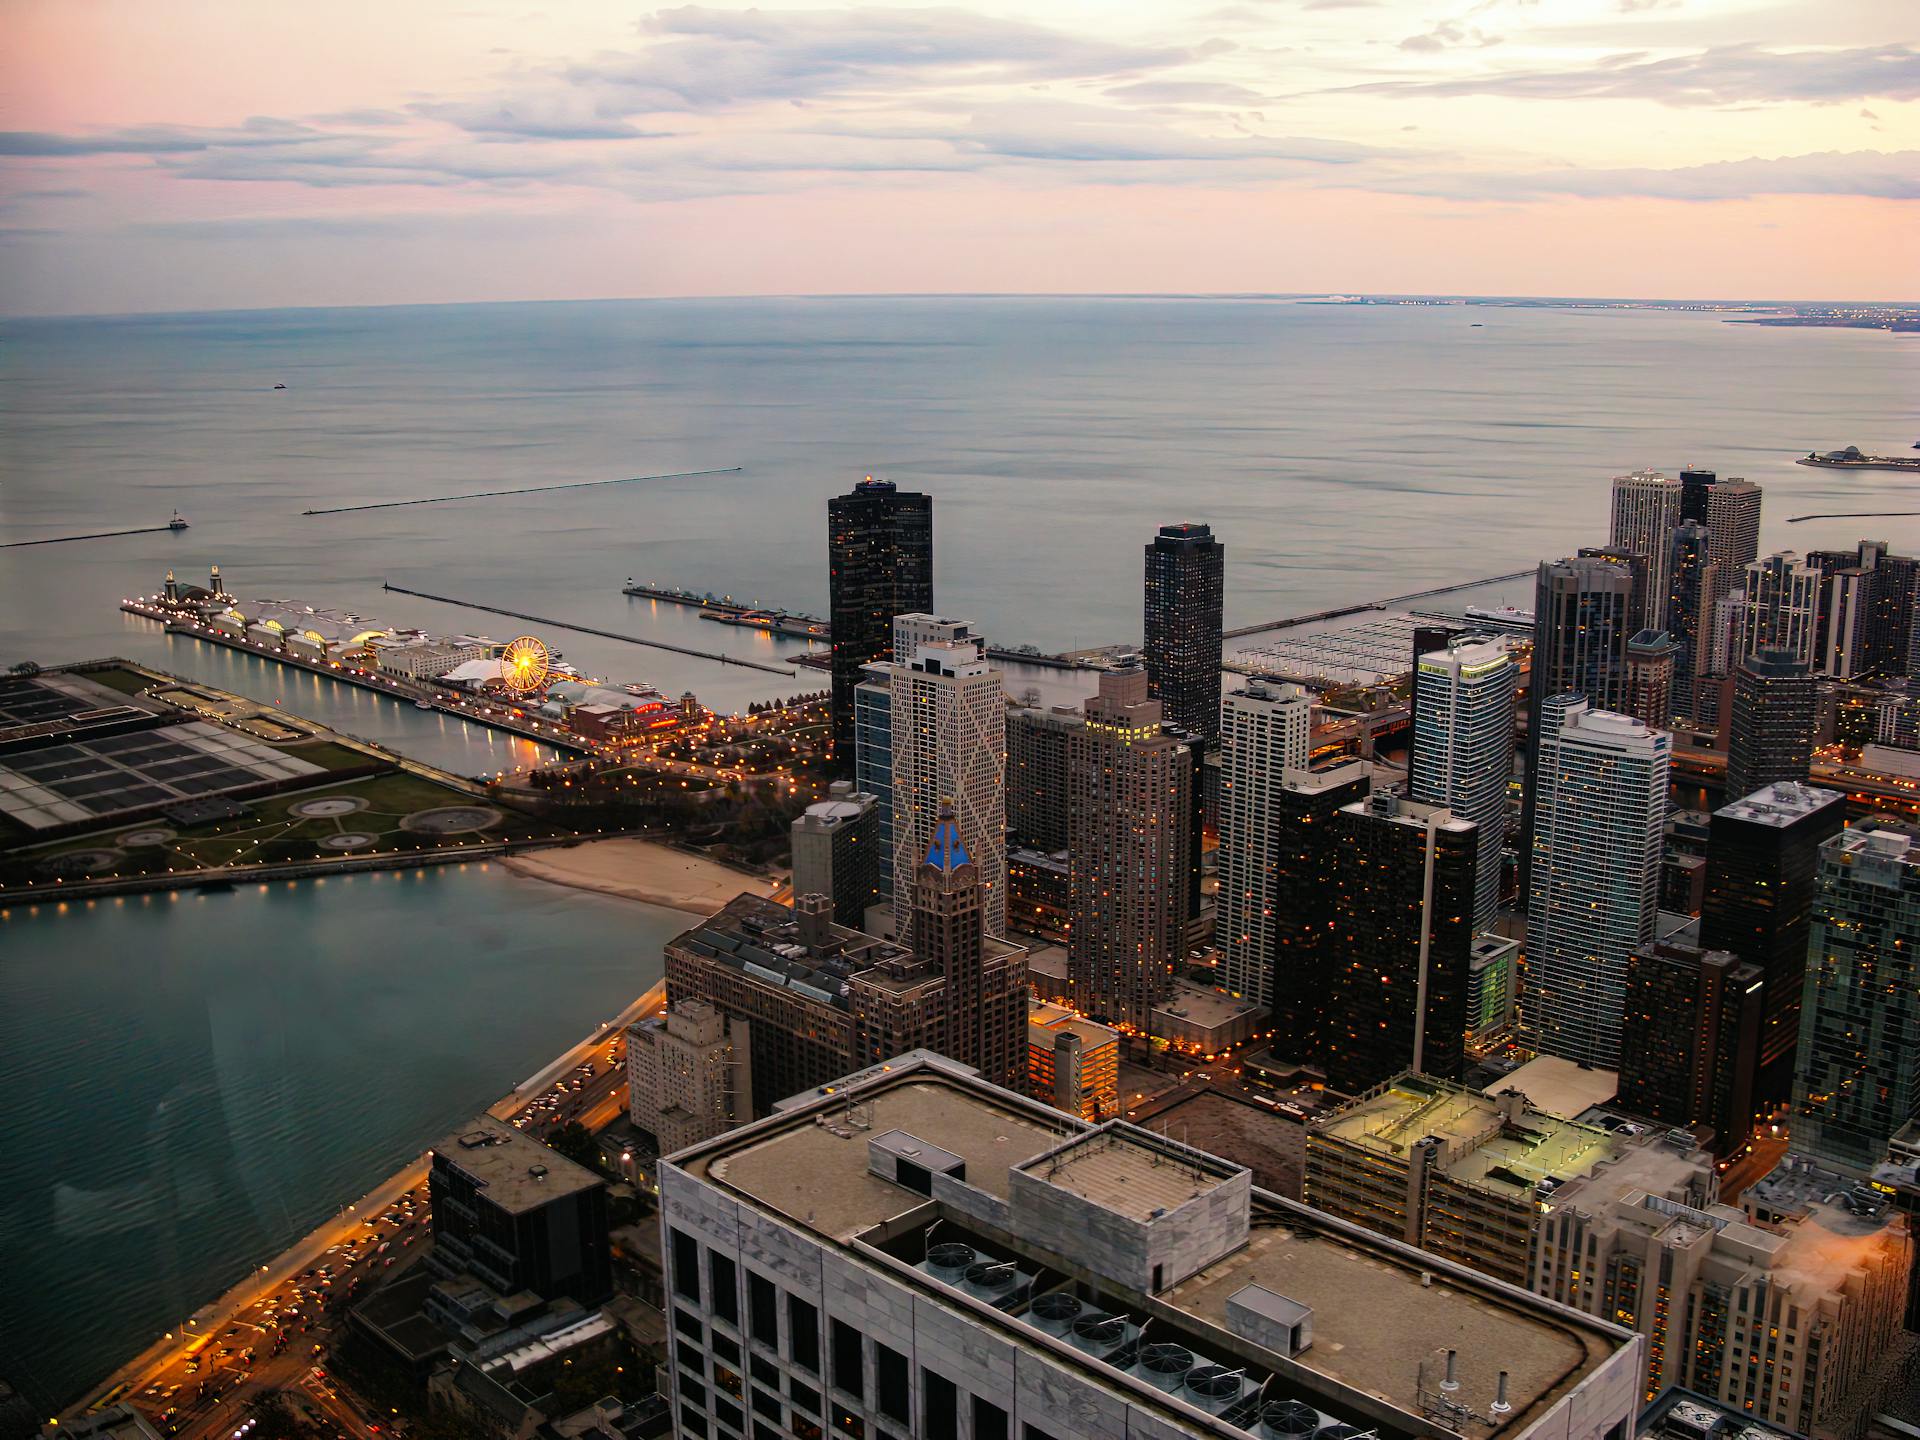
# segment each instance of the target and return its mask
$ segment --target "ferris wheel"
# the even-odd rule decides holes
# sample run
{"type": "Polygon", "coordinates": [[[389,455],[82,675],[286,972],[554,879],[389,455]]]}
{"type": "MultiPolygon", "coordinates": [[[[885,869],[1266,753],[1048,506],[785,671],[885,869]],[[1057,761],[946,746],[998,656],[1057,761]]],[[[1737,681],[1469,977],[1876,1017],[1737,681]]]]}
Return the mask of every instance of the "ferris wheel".
{"type": "Polygon", "coordinates": [[[503,650],[500,663],[502,685],[514,695],[525,695],[542,687],[550,675],[551,665],[548,649],[542,641],[533,636],[521,636],[511,641],[503,650]]]}

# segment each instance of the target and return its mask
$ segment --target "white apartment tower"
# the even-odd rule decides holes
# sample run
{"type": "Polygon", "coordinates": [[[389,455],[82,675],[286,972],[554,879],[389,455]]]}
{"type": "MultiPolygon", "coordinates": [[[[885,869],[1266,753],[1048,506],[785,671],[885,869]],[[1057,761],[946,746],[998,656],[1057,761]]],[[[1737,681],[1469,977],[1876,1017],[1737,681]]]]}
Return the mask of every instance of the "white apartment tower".
{"type": "Polygon", "coordinates": [[[1307,767],[1313,694],[1297,685],[1254,677],[1223,699],[1221,721],[1220,841],[1216,937],[1226,989],[1266,1007],[1272,1005],[1276,960],[1273,927],[1278,831],[1277,800],[1289,770],[1307,767]]]}
{"type": "MultiPolygon", "coordinates": [[[[1419,658],[1415,678],[1418,699],[1415,744],[1421,762],[1410,789],[1412,801],[1442,807],[1478,827],[1473,926],[1475,933],[1492,929],[1499,904],[1502,856],[1508,817],[1508,790],[1514,755],[1514,708],[1519,668],[1499,642],[1473,636],[1419,658]]],[[[1678,482],[1671,483],[1677,507],[1678,482]]]]}
{"type": "Polygon", "coordinates": [[[1610,547],[1645,556],[1647,572],[1642,613],[1635,621],[1636,629],[1666,629],[1665,615],[1669,590],[1671,536],[1680,521],[1682,482],[1653,471],[1641,471],[1613,478],[1610,547]]]}
{"type": "Polygon", "coordinates": [[[960,834],[979,871],[985,896],[985,932],[992,936],[1004,935],[1007,894],[1004,785],[1005,707],[1001,674],[983,656],[982,643],[966,623],[923,614],[906,614],[895,619],[894,660],[888,672],[892,746],[891,803],[894,935],[901,944],[912,946],[914,877],[929,849],[942,806],[950,806],[960,834]]]}
{"type": "Polygon", "coordinates": [[[1519,1036],[1525,1048],[1610,1070],[1618,1067],[1627,957],[1654,939],[1672,737],[1628,716],[1592,709],[1580,695],[1562,694],[1545,700],[1530,781],[1536,788],[1528,903],[1527,954],[1519,1036]]]}

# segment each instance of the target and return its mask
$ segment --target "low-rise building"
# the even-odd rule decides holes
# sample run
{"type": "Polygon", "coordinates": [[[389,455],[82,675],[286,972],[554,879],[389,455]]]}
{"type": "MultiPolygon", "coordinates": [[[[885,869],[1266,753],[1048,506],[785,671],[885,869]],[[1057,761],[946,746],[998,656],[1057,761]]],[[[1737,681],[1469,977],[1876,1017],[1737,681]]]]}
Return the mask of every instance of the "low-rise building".
{"type": "Polygon", "coordinates": [[[667,1365],[680,1434],[882,1435],[927,1440],[1171,1440],[1175,1437],[1425,1440],[1455,1427],[1495,1440],[1620,1440],[1638,1407],[1643,1341],[1625,1329],[1510,1288],[1254,1187],[1246,1168],[1121,1121],[1094,1126],[987,1083],[939,1057],[918,1056],[857,1078],[665,1162],[660,1187],[672,1348],[667,1365]]]}
{"type": "Polygon", "coordinates": [[[448,674],[460,666],[487,657],[487,647],[477,640],[458,641],[418,634],[402,637],[383,637],[370,640],[369,647],[377,666],[382,672],[414,679],[430,679],[448,674]]]}
{"type": "Polygon", "coordinates": [[[1085,1018],[1064,1007],[1033,998],[1028,1013],[1028,1093],[1043,1102],[1084,1119],[1098,1121],[1119,1114],[1118,1070],[1120,1047],[1120,1032],[1085,1018]]]}
{"type": "Polygon", "coordinates": [[[426,1263],[441,1277],[473,1276],[499,1296],[525,1291],[548,1301],[566,1296],[587,1307],[603,1302],[612,1292],[606,1184],[600,1177],[491,1115],[482,1115],[434,1146],[428,1175],[434,1245],[426,1263]]]}

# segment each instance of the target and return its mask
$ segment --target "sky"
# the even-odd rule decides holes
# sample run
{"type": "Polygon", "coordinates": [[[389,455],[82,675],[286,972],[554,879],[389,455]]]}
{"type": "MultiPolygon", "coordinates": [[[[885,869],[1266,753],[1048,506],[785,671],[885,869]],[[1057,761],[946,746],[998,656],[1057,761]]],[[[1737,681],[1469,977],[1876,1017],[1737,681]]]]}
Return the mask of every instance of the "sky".
{"type": "Polygon", "coordinates": [[[47,314],[638,296],[951,292],[1412,293],[1920,300],[1920,2],[1893,0],[1036,0],[1011,5],[490,3],[476,0],[0,0],[0,314],[47,314]]]}

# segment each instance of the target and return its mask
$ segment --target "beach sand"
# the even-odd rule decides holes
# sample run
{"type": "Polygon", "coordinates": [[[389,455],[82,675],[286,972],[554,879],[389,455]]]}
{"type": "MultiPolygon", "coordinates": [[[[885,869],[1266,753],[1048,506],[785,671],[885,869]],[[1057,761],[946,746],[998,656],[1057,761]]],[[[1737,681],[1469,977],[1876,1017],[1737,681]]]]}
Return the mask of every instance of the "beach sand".
{"type": "Polygon", "coordinates": [[[502,863],[519,874],[559,884],[676,909],[697,916],[711,915],[740,893],[770,894],[771,883],[712,861],[645,840],[622,837],[508,856],[502,863]]]}

